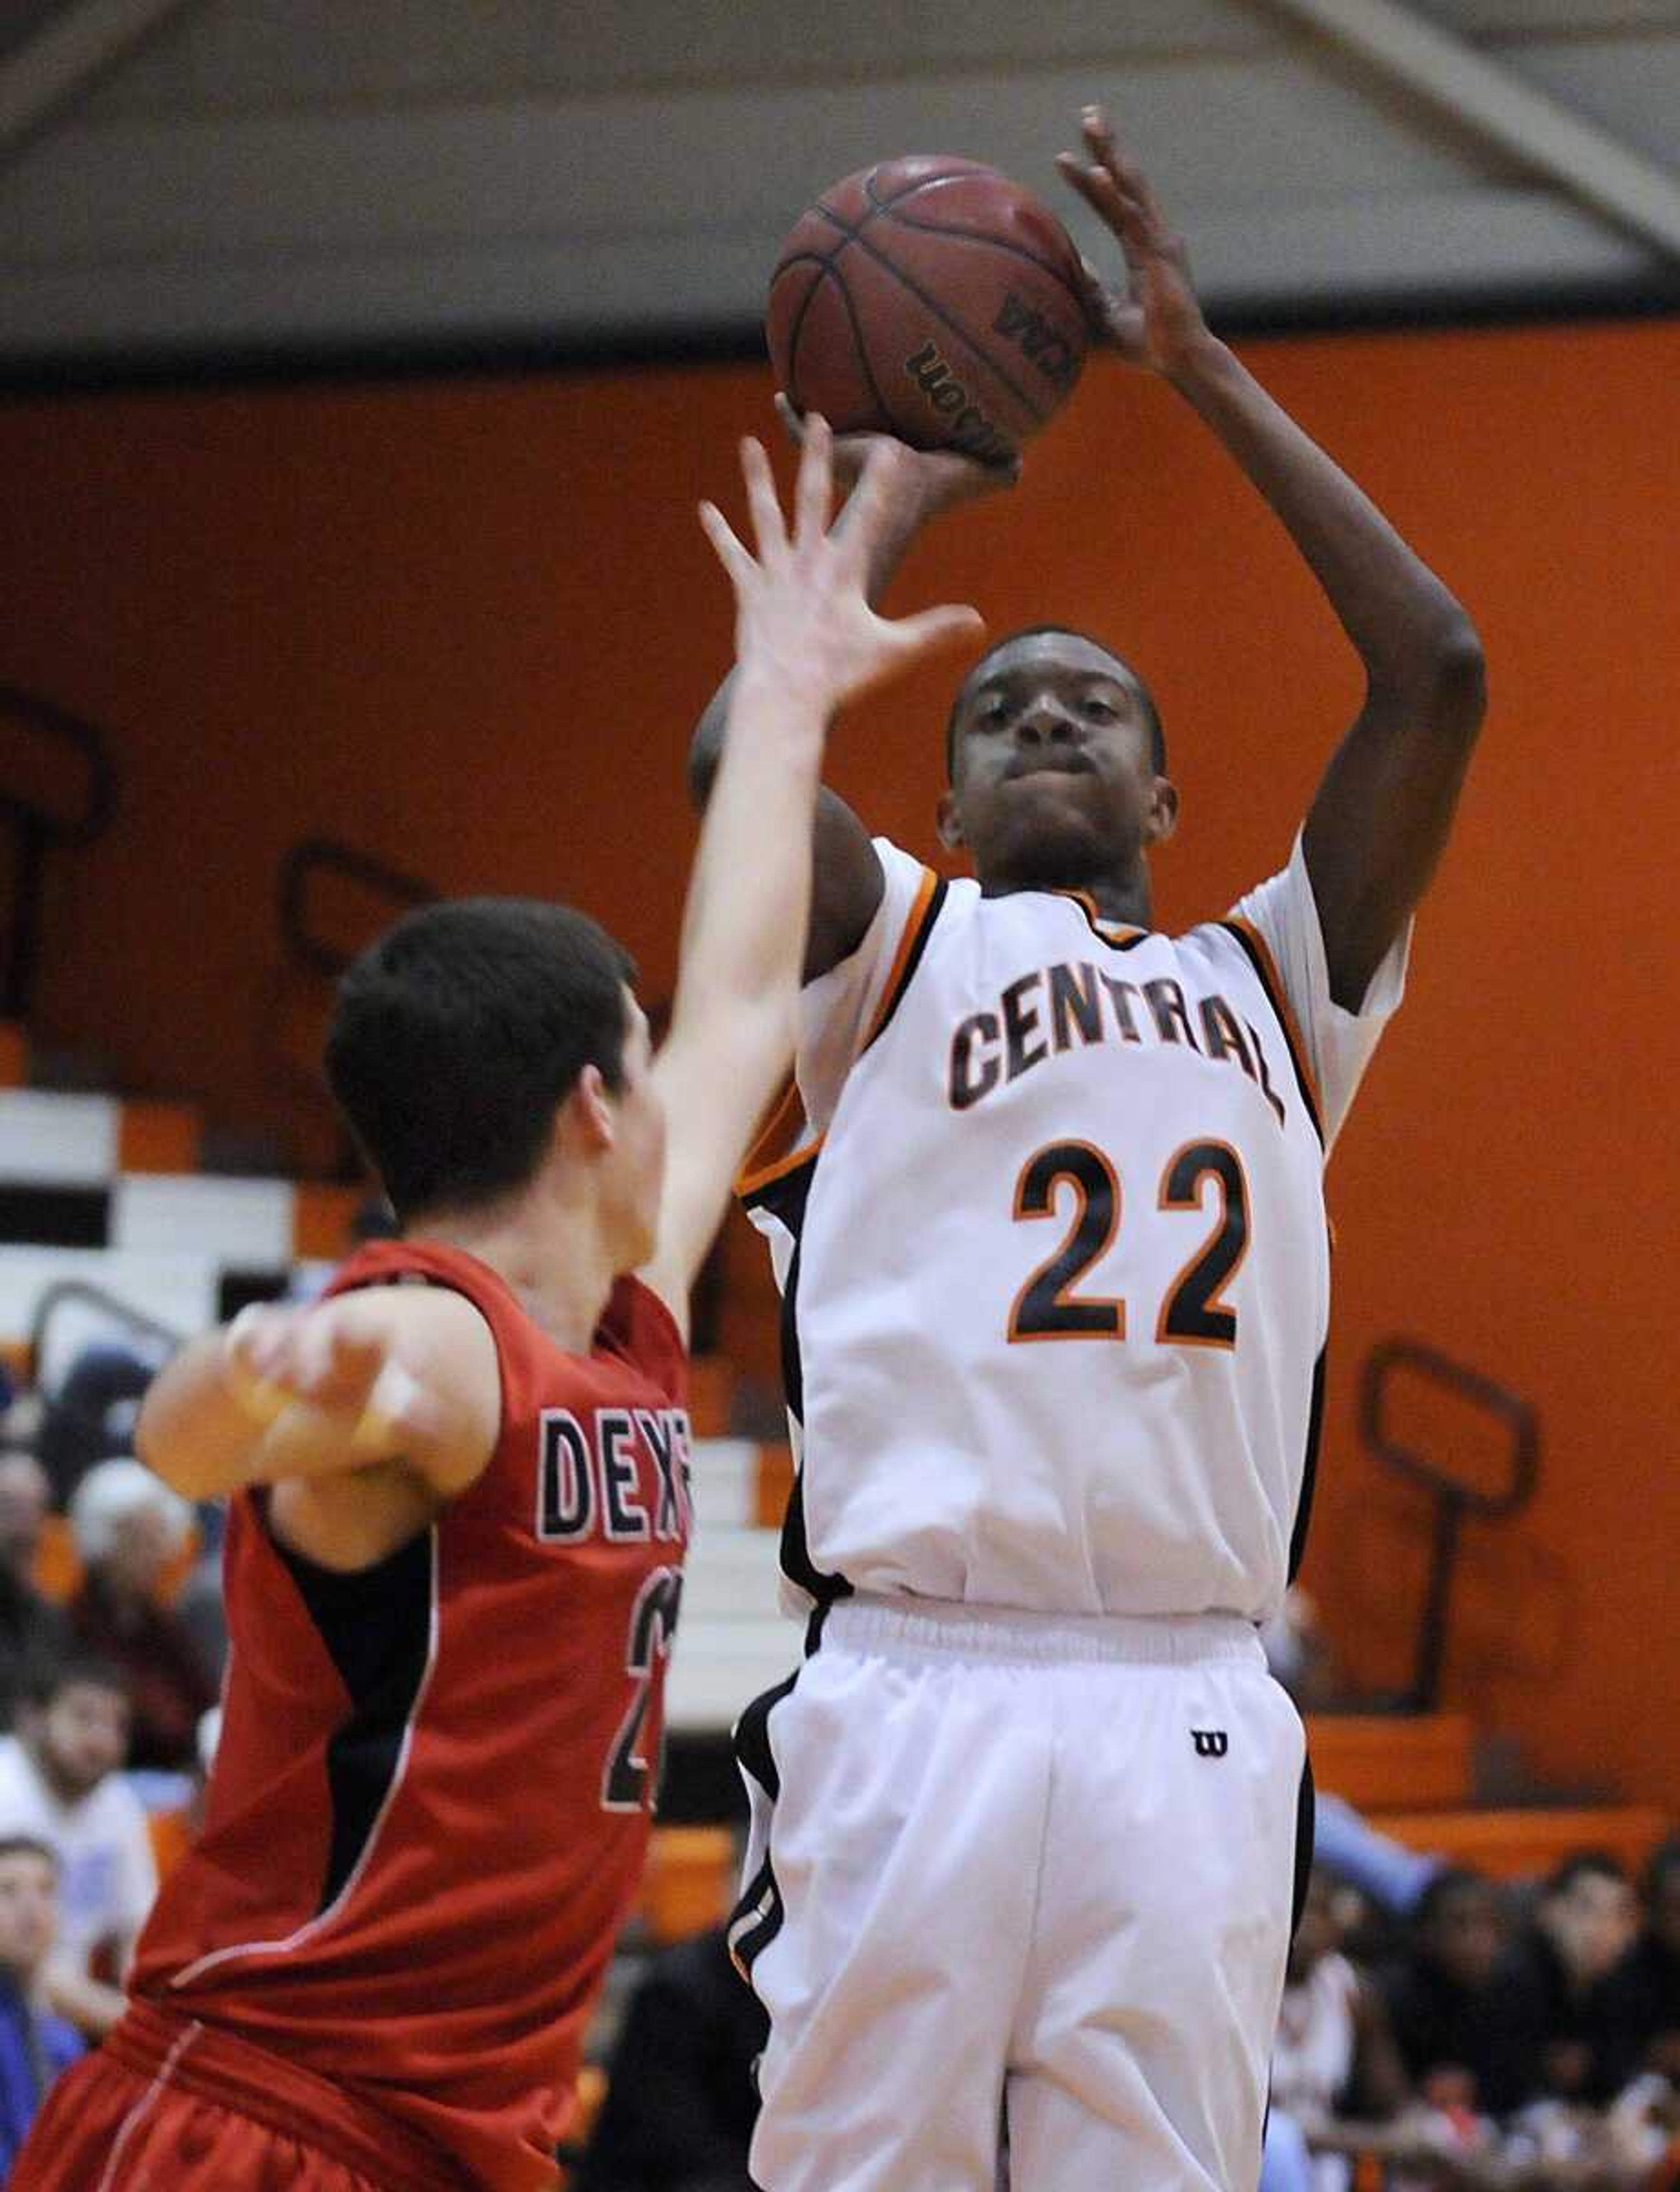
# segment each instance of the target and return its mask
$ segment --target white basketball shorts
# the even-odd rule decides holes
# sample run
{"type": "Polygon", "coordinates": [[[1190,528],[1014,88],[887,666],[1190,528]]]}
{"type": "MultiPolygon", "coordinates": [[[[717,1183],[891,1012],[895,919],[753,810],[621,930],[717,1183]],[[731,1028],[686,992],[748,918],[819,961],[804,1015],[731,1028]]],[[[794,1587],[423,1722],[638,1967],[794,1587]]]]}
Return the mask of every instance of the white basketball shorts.
{"type": "Polygon", "coordinates": [[[796,1675],[749,1707],[736,1733],[752,1812],[743,1894],[730,1927],[732,1952],[771,2016],[750,2174],[766,2192],[1252,2192],[1258,2180],[1267,2074],[1297,1887],[1311,1853],[1311,1788],[1299,1715],[1269,1675],[1251,1625],[1225,1617],[1137,1620],[1022,1614],[938,1603],[851,1598],[832,1607],[796,1675]]]}

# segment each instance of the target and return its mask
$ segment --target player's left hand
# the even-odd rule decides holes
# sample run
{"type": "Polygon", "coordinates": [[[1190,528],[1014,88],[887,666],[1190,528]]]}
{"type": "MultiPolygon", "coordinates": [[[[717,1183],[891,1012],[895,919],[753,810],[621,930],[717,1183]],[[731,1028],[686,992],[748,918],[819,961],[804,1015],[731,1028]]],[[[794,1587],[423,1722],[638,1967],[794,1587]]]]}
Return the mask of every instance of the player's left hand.
{"type": "Polygon", "coordinates": [[[1119,242],[1128,274],[1125,293],[1106,284],[1096,267],[1083,260],[1088,311],[1096,334],[1129,362],[1169,377],[1188,363],[1210,334],[1191,276],[1185,246],[1170,228],[1142,171],[1121,151],[1102,109],[1091,106],[1082,114],[1083,156],[1065,152],[1057,156],[1057,169],[1119,242]]]}

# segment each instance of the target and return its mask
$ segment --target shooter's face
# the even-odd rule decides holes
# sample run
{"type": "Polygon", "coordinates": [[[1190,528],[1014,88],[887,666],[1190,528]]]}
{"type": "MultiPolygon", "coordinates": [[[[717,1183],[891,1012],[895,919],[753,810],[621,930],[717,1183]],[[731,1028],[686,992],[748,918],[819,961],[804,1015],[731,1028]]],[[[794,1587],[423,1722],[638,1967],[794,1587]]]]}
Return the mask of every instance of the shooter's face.
{"type": "Polygon", "coordinates": [[[940,808],[941,833],[948,846],[966,845],[982,883],[1013,888],[1075,888],[1131,869],[1142,851],[1170,833],[1177,807],[1173,788],[1153,768],[1151,720],[1141,689],[1125,666],[1097,645],[1072,634],[1028,634],[987,657],[960,697],[953,737],[953,783],[940,808]]]}

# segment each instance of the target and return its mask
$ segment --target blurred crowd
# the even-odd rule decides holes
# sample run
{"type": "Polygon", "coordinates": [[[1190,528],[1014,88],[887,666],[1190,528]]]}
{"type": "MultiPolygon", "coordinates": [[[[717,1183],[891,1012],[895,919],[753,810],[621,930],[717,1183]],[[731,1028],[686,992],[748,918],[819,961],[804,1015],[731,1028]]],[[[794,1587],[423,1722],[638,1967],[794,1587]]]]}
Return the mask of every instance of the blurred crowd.
{"type": "MultiPolygon", "coordinates": [[[[1637,1881],[1610,1854],[1581,1850],[1540,1882],[1498,1882],[1387,1843],[1333,1797],[1321,1803],[1315,1864],[1290,1961],[1277,2041],[1262,2192],[1680,2192],[1680,1837],[1662,1844],[1637,1881]]],[[[214,1744],[225,1639],[219,1588],[219,1516],[192,1510],[121,1449],[152,1365],[101,1345],[72,1367],[52,1409],[26,1394],[0,1415],[0,2181],[51,2081],[121,2012],[122,1974],[164,1866],[191,1832],[214,1744]]],[[[602,2098],[572,2160],[574,2192],[744,2192],[762,2015],[729,1966],[720,1927],[633,1961],[599,2036],[602,2098]]],[[[1271,1641],[1280,1671],[1313,1704],[1307,1632],[1285,1625],[1271,1641]]]]}

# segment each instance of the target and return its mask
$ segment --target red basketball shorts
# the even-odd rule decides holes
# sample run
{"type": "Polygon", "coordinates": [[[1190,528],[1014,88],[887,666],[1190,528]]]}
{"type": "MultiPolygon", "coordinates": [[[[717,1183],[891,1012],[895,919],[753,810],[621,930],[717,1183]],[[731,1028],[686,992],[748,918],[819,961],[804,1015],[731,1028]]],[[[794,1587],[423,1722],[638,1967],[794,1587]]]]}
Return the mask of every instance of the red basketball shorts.
{"type": "Polygon", "coordinates": [[[277,2057],[261,2055],[273,2075],[253,2082],[248,2049],[195,2024],[163,2019],[142,2009],[132,2011],[100,2050],[84,2058],[55,2085],[8,2181],[7,2192],[460,2192],[464,2180],[446,2158],[410,2140],[400,2126],[374,2124],[353,2103],[322,2107],[319,2081],[295,2073],[277,2057]]]}

